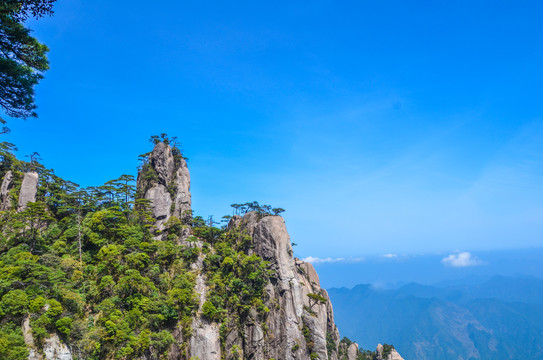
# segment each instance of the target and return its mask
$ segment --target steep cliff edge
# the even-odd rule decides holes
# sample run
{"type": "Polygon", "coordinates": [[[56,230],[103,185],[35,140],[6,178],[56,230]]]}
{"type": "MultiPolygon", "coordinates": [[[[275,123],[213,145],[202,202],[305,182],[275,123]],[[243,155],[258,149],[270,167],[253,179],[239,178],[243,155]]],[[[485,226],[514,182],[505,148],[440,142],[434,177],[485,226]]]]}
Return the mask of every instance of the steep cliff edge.
{"type": "Polygon", "coordinates": [[[266,320],[260,325],[253,318],[251,323],[253,328],[243,332],[250,335],[229,344],[229,346],[240,346],[247,358],[256,359],[270,358],[281,359],[337,359],[337,352],[339,341],[339,333],[333,321],[333,310],[326,291],[320,288],[319,279],[312,265],[293,258],[293,254],[289,235],[283,218],[279,216],[261,214],[251,212],[242,217],[236,216],[230,221],[229,229],[238,229],[246,233],[252,238],[253,247],[250,251],[268,262],[272,273],[270,281],[265,287],[265,303],[269,310],[266,320]],[[265,335],[253,337],[255,333],[265,335]],[[262,328],[268,329],[265,334],[262,328]]]}

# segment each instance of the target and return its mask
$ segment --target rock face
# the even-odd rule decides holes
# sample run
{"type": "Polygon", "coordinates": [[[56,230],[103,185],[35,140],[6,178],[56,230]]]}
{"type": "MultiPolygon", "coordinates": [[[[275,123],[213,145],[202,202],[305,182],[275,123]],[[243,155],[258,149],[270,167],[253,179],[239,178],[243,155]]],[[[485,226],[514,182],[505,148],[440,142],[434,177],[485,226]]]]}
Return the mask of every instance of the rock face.
{"type": "Polygon", "coordinates": [[[26,207],[27,203],[36,201],[36,195],[38,186],[38,182],[39,178],[37,172],[28,172],[24,174],[24,175],[19,195],[18,207],[18,211],[23,211],[26,207]]]}
{"type": "Polygon", "coordinates": [[[378,360],[404,360],[400,355],[393,347],[388,349],[388,351],[385,351],[385,349],[383,345],[379,344],[378,345],[376,349],[377,357],[378,360]]]}
{"type": "Polygon", "coordinates": [[[13,175],[11,170],[7,171],[3,178],[2,183],[0,189],[0,211],[8,211],[11,207],[11,199],[9,195],[9,190],[12,188],[13,184],[13,175]]]}
{"type": "Polygon", "coordinates": [[[149,200],[152,213],[155,220],[155,226],[157,230],[162,231],[165,223],[169,220],[171,216],[175,216],[184,222],[190,217],[191,205],[190,182],[190,176],[185,159],[182,156],[177,149],[173,149],[170,145],[161,142],[156,144],[153,150],[148,157],[148,163],[144,165],[138,174],[137,183],[138,192],[140,197],[149,200]]]}
{"type": "MultiPolygon", "coordinates": [[[[203,256],[201,253],[197,261],[194,265],[194,269],[198,272],[195,289],[196,293],[199,294],[199,311],[193,319],[192,326],[193,334],[190,340],[190,350],[191,358],[197,358],[201,360],[221,360],[221,355],[219,333],[219,328],[218,324],[203,319],[201,311],[202,306],[206,299],[207,293],[207,287],[205,283],[205,278],[202,273],[203,265],[203,256]]],[[[197,245],[201,247],[201,243],[197,245]]]]}
{"type": "Polygon", "coordinates": [[[29,350],[29,355],[28,360],[72,360],[71,352],[64,342],[61,341],[57,334],[53,334],[45,340],[43,347],[43,355],[35,350],[34,340],[32,334],[32,330],[30,326],[30,321],[28,317],[26,317],[22,325],[24,340],[29,350]]]}
{"type": "Polygon", "coordinates": [[[347,352],[347,356],[348,360],[357,360],[359,349],[357,344],[356,343],[353,343],[348,347],[347,352]]]}
{"type": "Polygon", "coordinates": [[[293,258],[290,239],[283,218],[279,216],[264,216],[251,212],[242,217],[236,216],[230,222],[229,227],[240,227],[253,237],[254,253],[269,262],[276,275],[266,288],[270,310],[266,323],[266,332],[256,320],[246,323],[242,338],[234,334],[228,334],[226,348],[239,347],[245,359],[309,359],[311,355],[320,359],[337,359],[339,334],[333,320],[333,310],[326,291],[320,288],[319,279],[312,265],[293,258]],[[317,294],[324,300],[320,302],[312,301],[308,294],[317,294]]]}
{"type": "Polygon", "coordinates": [[[58,335],[54,334],[46,339],[43,348],[45,356],[45,360],[72,360],[72,356],[67,346],[59,339],[58,335]]]}

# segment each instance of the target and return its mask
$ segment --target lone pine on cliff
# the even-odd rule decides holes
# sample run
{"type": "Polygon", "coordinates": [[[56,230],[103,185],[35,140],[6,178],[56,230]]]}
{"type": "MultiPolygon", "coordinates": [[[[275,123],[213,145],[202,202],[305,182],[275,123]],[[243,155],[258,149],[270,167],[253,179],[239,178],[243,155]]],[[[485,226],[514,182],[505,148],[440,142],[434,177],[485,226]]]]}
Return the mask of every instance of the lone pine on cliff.
{"type": "Polygon", "coordinates": [[[312,265],[293,257],[290,239],[283,219],[264,206],[233,216],[226,227],[218,228],[191,213],[190,173],[179,149],[164,136],[155,138],[153,151],[142,156],[136,184],[132,176],[124,175],[101,186],[82,189],[74,183],[62,179],[35,161],[25,162],[15,158],[8,143],[0,151],[0,173],[2,180],[0,191],[0,358],[9,359],[289,359],[401,359],[392,347],[372,352],[359,350],[356,344],[340,339],[328,293],[320,287],[318,275],[312,265]]]}

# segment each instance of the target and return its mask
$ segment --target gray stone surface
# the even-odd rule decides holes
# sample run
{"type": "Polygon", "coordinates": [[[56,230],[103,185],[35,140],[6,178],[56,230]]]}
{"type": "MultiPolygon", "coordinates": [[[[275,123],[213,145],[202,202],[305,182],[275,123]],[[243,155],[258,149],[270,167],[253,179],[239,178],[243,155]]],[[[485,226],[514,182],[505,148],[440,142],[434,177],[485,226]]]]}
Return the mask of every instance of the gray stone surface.
{"type": "Polygon", "coordinates": [[[19,195],[18,207],[18,211],[24,210],[29,202],[36,202],[36,196],[39,178],[37,172],[28,172],[24,174],[24,175],[19,195]]]}
{"type": "Polygon", "coordinates": [[[347,352],[347,359],[350,360],[357,360],[357,357],[359,349],[358,344],[354,343],[353,343],[348,347],[347,352]]]}
{"type": "Polygon", "coordinates": [[[72,360],[72,356],[70,350],[65,343],[61,341],[57,334],[52,334],[47,338],[45,340],[43,347],[43,355],[36,351],[29,317],[26,317],[22,324],[23,337],[26,345],[29,350],[29,355],[28,360],[72,360]]]}
{"type": "Polygon", "coordinates": [[[160,184],[156,184],[148,190],[145,195],[145,199],[150,200],[151,212],[156,221],[155,220],[155,225],[159,230],[163,229],[163,224],[168,220],[170,216],[170,212],[172,201],[169,193],[166,187],[160,184]]]}
{"type": "Polygon", "coordinates": [[[10,209],[12,204],[11,199],[9,195],[9,191],[13,185],[13,176],[12,171],[7,171],[3,178],[2,183],[0,189],[0,210],[2,211],[6,211],[10,209]]]}
{"type": "Polygon", "coordinates": [[[184,159],[180,159],[180,167],[176,171],[175,181],[176,191],[174,199],[175,207],[173,215],[177,216],[178,218],[183,219],[190,216],[191,208],[190,178],[190,176],[186,162],[184,159]]]}
{"type": "Polygon", "coordinates": [[[219,331],[218,324],[208,321],[202,317],[201,309],[203,304],[206,300],[207,288],[203,274],[203,257],[201,254],[194,266],[198,274],[196,280],[195,290],[199,297],[199,310],[192,323],[193,335],[190,340],[190,352],[191,358],[197,358],[201,360],[220,360],[221,358],[219,331]]]}
{"type": "Polygon", "coordinates": [[[151,209],[156,220],[155,224],[156,230],[163,230],[163,224],[166,223],[171,216],[175,216],[185,223],[189,222],[191,209],[190,176],[185,159],[180,154],[176,159],[170,146],[161,142],[156,144],[149,156],[149,167],[156,173],[156,177],[146,177],[141,171],[138,175],[137,188],[144,198],[151,201],[151,209]]]}
{"type": "Polygon", "coordinates": [[[155,170],[157,174],[159,183],[165,185],[169,184],[172,179],[174,171],[175,163],[174,158],[172,154],[172,150],[170,146],[161,142],[156,144],[153,150],[149,156],[149,162],[155,170]]]}
{"type": "Polygon", "coordinates": [[[45,360],[72,360],[72,356],[70,351],[66,344],[65,345],[55,333],[46,339],[44,344],[43,349],[45,356],[45,360]]]}
{"type": "Polygon", "coordinates": [[[29,355],[28,360],[42,360],[43,357],[35,350],[35,346],[31,328],[30,325],[30,319],[28,316],[23,320],[22,327],[24,341],[28,350],[29,350],[29,355]]]}

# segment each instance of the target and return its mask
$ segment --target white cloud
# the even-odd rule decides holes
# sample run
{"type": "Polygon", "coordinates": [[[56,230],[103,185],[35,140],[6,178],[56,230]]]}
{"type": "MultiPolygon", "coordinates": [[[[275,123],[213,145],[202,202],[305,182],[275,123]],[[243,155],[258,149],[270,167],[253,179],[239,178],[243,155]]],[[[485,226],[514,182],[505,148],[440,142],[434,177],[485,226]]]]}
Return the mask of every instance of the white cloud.
{"type": "Polygon", "coordinates": [[[469,252],[457,252],[446,257],[441,260],[443,264],[454,267],[465,267],[481,265],[484,263],[469,252]]]}
{"type": "Polygon", "coordinates": [[[314,264],[331,263],[354,263],[364,261],[364,258],[329,258],[331,257],[325,258],[321,258],[310,256],[307,257],[301,260],[307,262],[314,264]]]}
{"type": "Polygon", "coordinates": [[[398,255],[390,253],[382,255],[382,257],[389,258],[396,258],[398,255]]]}

